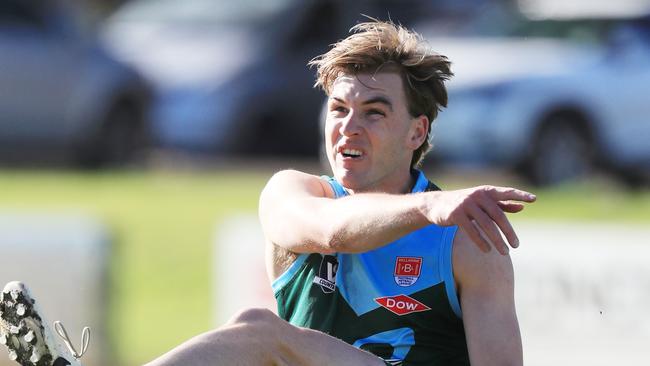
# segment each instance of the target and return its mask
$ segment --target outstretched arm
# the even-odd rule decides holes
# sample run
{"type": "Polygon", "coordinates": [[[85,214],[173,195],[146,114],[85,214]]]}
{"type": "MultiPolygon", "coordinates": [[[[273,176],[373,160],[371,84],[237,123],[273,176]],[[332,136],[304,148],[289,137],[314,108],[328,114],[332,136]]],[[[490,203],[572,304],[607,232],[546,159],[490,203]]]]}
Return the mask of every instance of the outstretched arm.
{"type": "Polygon", "coordinates": [[[476,246],[472,244],[467,234],[460,229],[454,241],[453,262],[455,278],[457,283],[471,364],[475,366],[518,366],[523,364],[521,337],[515,309],[514,296],[514,279],[512,263],[508,255],[499,255],[495,253],[484,254],[477,250],[476,246]]]}
{"type": "Polygon", "coordinates": [[[259,215],[266,238],[274,244],[295,253],[318,252],[322,253],[343,252],[364,252],[387,244],[406,234],[432,223],[444,226],[455,225],[466,227],[472,240],[485,251],[490,251],[490,244],[479,235],[471,221],[476,221],[501,253],[507,253],[507,247],[501,236],[501,230],[514,248],[518,245],[518,240],[504,212],[517,212],[523,209],[523,204],[509,200],[532,202],[535,198],[531,194],[510,188],[484,186],[465,190],[397,195],[378,193],[356,194],[335,200],[329,184],[318,177],[297,171],[286,170],[275,174],[263,191],[260,200],[259,215]]]}
{"type": "Polygon", "coordinates": [[[336,199],[328,183],[318,177],[297,171],[283,171],[276,174],[268,183],[261,195],[259,211],[261,223],[266,237],[272,243],[296,253],[313,252],[327,253],[340,252],[364,252],[388,243],[414,230],[429,224],[423,213],[423,201],[415,195],[363,194],[356,194],[336,199]]]}

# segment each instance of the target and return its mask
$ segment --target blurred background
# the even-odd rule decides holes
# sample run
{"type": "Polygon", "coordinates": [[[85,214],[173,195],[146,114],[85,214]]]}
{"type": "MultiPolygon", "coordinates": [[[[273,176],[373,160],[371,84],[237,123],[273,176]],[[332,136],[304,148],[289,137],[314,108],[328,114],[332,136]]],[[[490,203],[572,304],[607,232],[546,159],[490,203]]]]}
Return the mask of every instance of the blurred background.
{"type": "Polygon", "coordinates": [[[349,28],[370,16],[403,24],[423,34],[433,49],[450,57],[455,76],[449,84],[449,106],[434,123],[433,148],[423,166],[429,177],[447,189],[484,184],[512,185],[537,192],[539,201],[514,218],[533,248],[512,253],[521,288],[520,311],[528,364],[563,364],[592,355],[592,366],[624,351],[632,360],[647,359],[650,352],[632,342],[607,351],[614,339],[649,339],[650,321],[641,311],[650,301],[640,293],[650,293],[650,270],[645,270],[650,224],[650,0],[547,0],[272,0],[266,1],[182,0],[1,0],[0,11],[0,282],[22,279],[29,283],[51,319],[63,320],[74,334],[87,324],[93,327],[89,365],[134,365],[144,363],[194,335],[218,326],[240,305],[268,305],[269,291],[259,256],[263,250],[255,217],[259,193],[270,176],[279,169],[295,168],[316,174],[329,174],[321,155],[323,93],[313,88],[315,71],[305,64],[347,35],[349,28]],[[559,336],[537,331],[557,316],[577,325],[559,336]],[[547,358],[557,346],[547,339],[574,346],[556,360],[547,358]],[[535,252],[564,241],[597,257],[559,246],[551,252],[535,252]],[[604,336],[576,347],[573,343],[586,331],[604,336]],[[564,307],[576,312],[553,313],[564,307]]]}

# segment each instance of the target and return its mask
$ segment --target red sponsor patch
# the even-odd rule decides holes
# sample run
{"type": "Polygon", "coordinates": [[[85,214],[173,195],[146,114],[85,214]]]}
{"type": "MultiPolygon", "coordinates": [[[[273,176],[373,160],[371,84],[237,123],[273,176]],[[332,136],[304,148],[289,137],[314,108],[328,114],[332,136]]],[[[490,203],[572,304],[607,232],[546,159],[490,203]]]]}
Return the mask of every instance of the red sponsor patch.
{"type": "Polygon", "coordinates": [[[379,298],[375,298],[374,301],[395,314],[400,316],[405,315],[410,313],[419,312],[430,310],[429,307],[414,299],[406,295],[402,295],[381,297],[379,298]]]}

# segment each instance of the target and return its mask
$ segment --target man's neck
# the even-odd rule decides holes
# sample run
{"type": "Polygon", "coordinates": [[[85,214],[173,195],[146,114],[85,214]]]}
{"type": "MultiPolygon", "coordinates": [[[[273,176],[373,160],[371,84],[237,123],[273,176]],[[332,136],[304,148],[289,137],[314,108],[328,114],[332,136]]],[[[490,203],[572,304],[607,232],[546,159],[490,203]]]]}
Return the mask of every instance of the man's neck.
{"type": "Polygon", "coordinates": [[[410,169],[407,176],[403,179],[400,179],[394,183],[390,182],[383,182],[383,184],[379,184],[362,189],[354,190],[347,187],[343,187],[351,194],[360,193],[377,193],[402,194],[406,194],[412,192],[418,177],[418,170],[410,169]]]}

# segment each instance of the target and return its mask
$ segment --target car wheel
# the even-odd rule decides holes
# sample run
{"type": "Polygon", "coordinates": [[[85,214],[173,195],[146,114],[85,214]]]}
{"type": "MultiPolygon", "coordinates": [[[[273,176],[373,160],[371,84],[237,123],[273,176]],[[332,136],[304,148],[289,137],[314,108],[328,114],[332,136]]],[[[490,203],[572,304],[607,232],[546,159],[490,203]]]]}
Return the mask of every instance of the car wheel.
{"type": "Polygon", "coordinates": [[[527,163],[528,176],[534,184],[543,185],[552,185],[583,177],[593,170],[595,161],[594,146],[588,130],[570,116],[559,115],[551,118],[543,124],[534,138],[532,152],[527,163]]]}
{"type": "Polygon", "coordinates": [[[101,127],[95,136],[82,147],[78,154],[78,160],[83,167],[92,168],[107,166],[121,166],[136,161],[141,155],[146,143],[145,132],[142,115],[142,113],[138,107],[129,103],[122,102],[117,104],[109,110],[101,127]]]}

